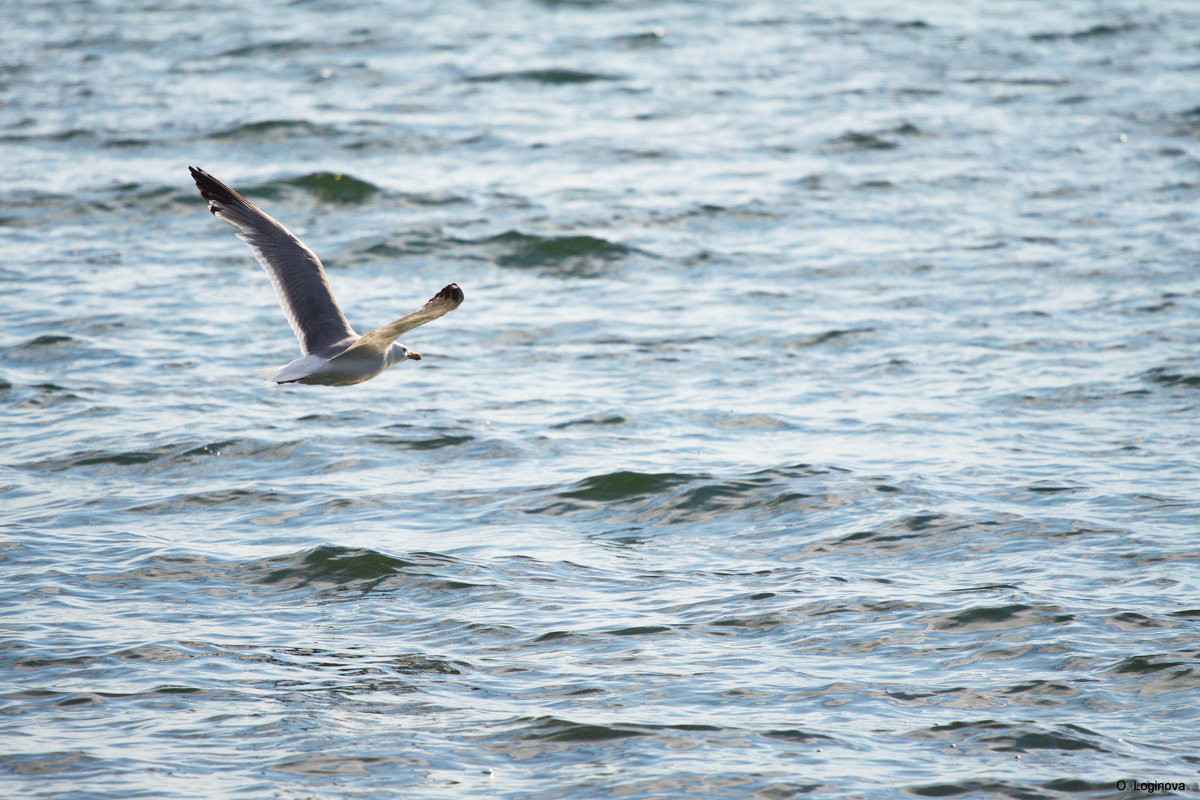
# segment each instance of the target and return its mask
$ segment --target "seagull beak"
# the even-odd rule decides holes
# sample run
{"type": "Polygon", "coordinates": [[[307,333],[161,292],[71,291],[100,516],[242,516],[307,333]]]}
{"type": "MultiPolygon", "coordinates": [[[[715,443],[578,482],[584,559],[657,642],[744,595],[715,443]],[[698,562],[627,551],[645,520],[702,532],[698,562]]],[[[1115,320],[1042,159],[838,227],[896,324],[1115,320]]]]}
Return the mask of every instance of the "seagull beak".
{"type": "Polygon", "coordinates": [[[416,352],[409,351],[407,358],[410,360],[422,360],[423,358],[421,354],[416,352]]]}

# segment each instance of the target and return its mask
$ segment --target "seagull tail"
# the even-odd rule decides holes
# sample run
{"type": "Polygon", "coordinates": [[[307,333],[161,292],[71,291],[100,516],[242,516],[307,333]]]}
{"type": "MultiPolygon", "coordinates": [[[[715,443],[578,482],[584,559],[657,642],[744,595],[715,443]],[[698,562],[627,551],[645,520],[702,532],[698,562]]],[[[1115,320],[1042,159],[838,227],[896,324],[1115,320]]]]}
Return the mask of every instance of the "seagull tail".
{"type": "Polygon", "coordinates": [[[282,366],[256,370],[252,371],[254,376],[262,379],[279,383],[285,383],[294,382],[310,376],[319,371],[325,365],[326,360],[311,354],[302,357],[282,366]]]}
{"type": "Polygon", "coordinates": [[[283,365],[279,367],[267,368],[254,370],[252,374],[261,379],[269,381],[274,381],[277,377],[285,368],[283,365]]]}

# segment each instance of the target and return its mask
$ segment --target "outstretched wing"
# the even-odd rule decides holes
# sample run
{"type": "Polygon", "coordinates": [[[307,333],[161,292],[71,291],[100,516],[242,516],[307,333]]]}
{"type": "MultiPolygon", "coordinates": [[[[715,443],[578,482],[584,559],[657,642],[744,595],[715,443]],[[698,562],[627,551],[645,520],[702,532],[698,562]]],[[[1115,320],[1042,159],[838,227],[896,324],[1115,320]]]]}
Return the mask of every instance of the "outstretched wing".
{"type": "Polygon", "coordinates": [[[332,293],[322,265],[318,257],[283,226],[233,190],[201,169],[188,167],[201,195],[209,204],[210,211],[220,219],[239,229],[237,236],[247,243],[271,280],[282,308],[305,354],[316,352],[330,345],[356,335],[340,309],[332,293]]]}
{"type": "Polygon", "coordinates": [[[441,290],[418,310],[402,317],[393,322],[371,331],[358,340],[347,352],[353,350],[370,349],[382,353],[400,336],[412,329],[437,319],[458,307],[464,301],[464,293],[457,284],[450,284],[441,290]]]}

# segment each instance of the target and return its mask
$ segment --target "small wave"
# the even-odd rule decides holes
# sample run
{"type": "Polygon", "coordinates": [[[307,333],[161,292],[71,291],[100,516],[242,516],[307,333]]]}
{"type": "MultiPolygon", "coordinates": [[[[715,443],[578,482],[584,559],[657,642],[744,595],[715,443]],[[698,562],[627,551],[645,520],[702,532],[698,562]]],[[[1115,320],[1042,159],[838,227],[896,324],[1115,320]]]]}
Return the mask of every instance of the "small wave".
{"type": "MultiPolygon", "coordinates": [[[[775,526],[784,525],[789,515],[840,507],[852,500],[841,493],[829,491],[822,479],[831,471],[804,465],[786,468],[762,470],[740,478],[716,479],[709,475],[623,471],[592,476],[553,493],[549,504],[528,509],[526,513],[555,517],[582,514],[592,515],[607,523],[626,523],[632,521],[670,526],[702,523],[718,519],[741,517],[745,522],[766,521],[775,526]],[[821,486],[799,487],[813,479],[822,480],[821,486]]],[[[860,488],[864,494],[877,495],[874,484],[860,488]]]]}
{"type": "Polygon", "coordinates": [[[482,240],[480,244],[496,254],[495,259],[499,265],[512,268],[533,268],[564,276],[593,277],[602,273],[605,269],[637,252],[634,248],[589,235],[542,236],[511,231],[482,240]]]}
{"type": "Polygon", "coordinates": [[[1157,653],[1151,654],[1130,656],[1123,659],[1109,670],[1114,674],[1127,678],[1132,686],[1141,696],[1154,696],[1174,692],[1193,691],[1200,686],[1200,660],[1189,654],[1171,654],[1157,653]]]}
{"type": "Polygon", "coordinates": [[[1029,36],[1030,40],[1036,42],[1049,42],[1066,40],[1076,42],[1110,37],[1141,30],[1143,26],[1131,23],[1117,25],[1105,24],[1098,24],[1085,29],[1069,33],[1059,32],[1046,32],[1034,33],[1029,36]]]}
{"type": "Polygon", "coordinates": [[[316,197],[319,201],[327,203],[345,204],[362,203],[380,193],[379,187],[368,182],[343,173],[317,172],[281,182],[285,185],[297,187],[316,197]]]}
{"type": "Polygon", "coordinates": [[[7,134],[0,136],[0,143],[37,142],[68,142],[85,140],[92,141],[98,136],[96,130],[72,128],[52,131],[42,131],[25,134],[7,134]]]}
{"type": "Polygon", "coordinates": [[[385,446],[401,450],[427,451],[459,446],[475,441],[476,437],[466,434],[443,433],[425,438],[408,438],[401,436],[384,434],[365,437],[362,441],[365,443],[385,446]]]}
{"type": "Polygon", "coordinates": [[[616,75],[569,69],[557,68],[488,73],[469,77],[465,80],[472,82],[498,82],[511,81],[534,82],[553,85],[576,84],[598,81],[608,81],[618,79],[616,75]]]}
{"type": "Polygon", "coordinates": [[[1062,608],[1055,606],[1034,607],[1021,604],[1011,604],[1002,606],[980,606],[952,613],[928,615],[923,621],[933,629],[956,633],[969,633],[1004,630],[1043,624],[1061,624],[1075,620],[1077,615],[1064,613],[1062,608]]]}
{"type": "Polygon", "coordinates": [[[791,743],[807,744],[838,743],[838,740],[826,735],[797,729],[783,729],[779,730],[771,730],[760,733],[763,737],[791,743]]]}
{"type": "Polygon", "coordinates": [[[263,42],[238,47],[218,53],[216,57],[230,57],[234,58],[262,54],[283,54],[300,51],[310,51],[314,48],[312,41],[290,40],[263,42]]]}
{"type": "Polygon", "coordinates": [[[164,467],[188,464],[199,458],[219,456],[237,451],[242,455],[253,455],[268,452],[279,446],[274,444],[260,445],[246,440],[232,439],[211,442],[199,446],[194,443],[176,442],[138,449],[120,451],[97,449],[76,452],[67,456],[27,463],[25,467],[38,470],[61,471],[84,467],[119,468],[164,462],[164,467]]]}
{"type": "Polygon", "coordinates": [[[323,545],[303,552],[268,558],[248,566],[246,571],[259,575],[251,582],[289,590],[317,586],[344,585],[367,581],[376,581],[399,573],[403,568],[414,566],[414,562],[388,556],[373,550],[323,545]]]}
{"type": "Polygon", "coordinates": [[[567,430],[579,428],[587,428],[621,426],[629,423],[628,418],[618,414],[612,415],[597,415],[570,420],[552,425],[551,429],[562,430],[567,430]]]}
{"type": "Polygon", "coordinates": [[[792,349],[799,349],[819,346],[833,341],[855,336],[859,334],[873,333],[877,329],[870,327],[861,328],[831,329],[807,336],[788,343],[787,348],[792,349]]]}
{"type": "Polygon", "coordinates": [[[229,489],[211,492],[186,494],[163,501],[139,505],[125,509],[126,513],[137,514],[166,514],[184,512],[194,509],[233,506],[242,508],[293,502],[297,500],[296,496],[279,492],[244,489],[229,489]]]}
{"type": "Polygon", "coordinates": [[[275,143],[298,138],[328,138],[338,136],[341,132],[336,128],[307,121],[294,120],[267,120],[238,125],[210,134],[207,138],[211,140],[222,141],[254,140],[259,143],[275,143]]]}
{"type": "Polygon", "coordinates": [[[1190,374],[1165,367],[1157,367],[1139,375],[1143,380],[1167,386],[1190,388],[1200,388],[1200,374],[1190,374]]]}
{"type": "Polygon", "coordinates": [[[975,721],[959,721],[931,727],[909,734],[917,739],[952,740],[966,752],[983,751],[1024,753],[1041,750],[1075,751],[1088,750],[1103,753],[1112,752],[1104,743],[1101,735],[1080,726],[1067,724],[1046,728],[1027,723],[1015,724],[986,719],[975,721]]]}
{"type": "Polygon", "coordinates": [[[20,349],[37,349],[49,347],[54,347],[74,343],[76,339],[67,335],[41,335],[20,345],[20,349]]]}
{"type": "Polygon", "coordinates": [[[669,473],[656,474],[621,471],[587,478],[577,484],[578,488],[570,491],[559,493],[559,497],[604,503],[623,502],[660,494],[682,484],[695,480],[698,476],[669,473]]]}
{"type": "Polygon", "coordinates": [[[284,592],[309,589],[335,593],[347,590],[376,590],[382,583],[389,586],[418,585],[426,593],[456,592],[481,588],[481,584],[459,580],[452,574],[444,576],[443,571],[457,564],[456,560],[444,555],[428,553],[410,554],[408,558],[398,558],[370,549],[323,545],[305,551],[272,557],[251,563],[242,568],[248,583],[284,592]]]}
{"type": "Polygon", "coordinates": [[[849,131],[827,142],[827,150],[834,152],[872,151],[894,150],[900,146],[895,142],[884,138],[875,134],[855,131],[849,131]]]}

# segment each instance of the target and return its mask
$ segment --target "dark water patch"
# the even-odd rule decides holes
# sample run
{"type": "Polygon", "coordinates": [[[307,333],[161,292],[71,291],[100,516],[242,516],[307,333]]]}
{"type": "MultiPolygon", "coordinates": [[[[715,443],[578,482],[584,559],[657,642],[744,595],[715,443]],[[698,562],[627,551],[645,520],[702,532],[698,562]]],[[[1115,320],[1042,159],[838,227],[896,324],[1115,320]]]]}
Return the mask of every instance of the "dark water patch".
{"type": "Polygon", "coordinates": [[[532,82],[551,85],[564,85],[616,80],[619,76],[573,69],[553,68],[551,69],[537,69],[480,74],[465,79],[470,82],[532,82]]]}
{"type": "Polygon", "coordinates": [[[311,587],[326,588],[334,586],[346,586],[364,582],[377,582],[384,578],[400,574],[404,568],[416,566],[416,562],[393,557],[372,550],[323,545],[300,553],[271,557],[246,566],[245,571],[253,577],[250,582],[274,587],[284,592],[311,587]]]}
{"type": "Polygon", "coordinates": [[[124,182],[106,189],[104,198],[89,204],[89,210],[101,213],[128,215],[132,212],[139,212],[146,216],[155,216],[193,209],[202,206],[202,202],[194,190],[184,187],[158,185],[133,182],[124,182]]]}
{"type": "Polygon", "coordinates": [[[621,471],[587,478],[577,484],[577,488],[570,491],[559,493],[559,497],[588,501],[607,503],[625,502],[659,494],[681,484],[695,479],[695,476],[666,473],[655,474],[621,471]]]}
{"type": "Polygon", "coordinates": [[[300,119],[286,119],[282,120],[266,120],[238,125],[209,134],[206,138],[217,141],[275,144],[301,138],[312,138],[325,139],[338,136],[341,132],[337,128],[300,119]]]}
{"type": "Polygon", "coordinates": [[[1054,88],[1068,86],[1071,81],[1064,79],[1017,77],[988,76],[984,75],[964,79],[964,83],[970,85],[985,85],[992,84],[1004,86],[1033,87],[1041,87],[1054,88]]]}
{"type": "Polygon", "coordinates": [[[1122,630],[1133,631],[1150,630],[1174,627],[1179,623],[1169,619],[1162,619],[1135,612],[1122,612],[1105,617],[1105,621],[1111,625],[1122,630]]]}
{"type": "Polygon", "coordinates": [[[105,471],[110,471],[124,467],[148,464],[167,457],[180,449],[176,443],[167,445],[117,452],[110,450],[92,450],[76,452],[69,456],[28,462],[21,466],[32,470],[56,472],[79,468],[98,467],[105,471]]]}
{"type": "Polygon", "coordinates": [[[1193,691],[1200,686],[1200,651],[1194,650],[1171,654],[1158,653],[1126,657],[1110,669],[1111,673],[1121,676],[1129,682],[1128,686],[1143,696],[1154,696],[1174,692],[1193,691]]]}
{"type": "Polygon", "coordinates": [[[21,228],[74,222],[93,219],[115,217],[132,224],[154,218],[173,216],[182,211],[196,208],[201,202],[195,192],[182,187],[143,182],[116,182],[97,190],[84,190],[72,195],[63,195],[47,193],[31,193],[3,203],[4,214],[0,219],[0,225],[21,228]]]}
{"type": "Polygon", "coordinates": [[[416,439],[385,435],[376,435],[364,437],[361,441],[367,444],[379,445],[398,450],[427,451],[460,446],[475,441],[476,437],[466,434],[443,434],[430,437],[416,439]]]}
{"type": "Polygon", "coordinates": [[[8,133],[0,136],[0,143],[44,142],[49,143],[76,142],[85,141],[95,141],[97,137],[97,131],[90,129],[72,128],[58,130],[23,133],[8,133]]]}
{"type": "Polygon", "coordinates": [[[828,141],[825,149],[830,152],[881,151],[899,149],[899,144],[872,133],[853,131],[848,131],[828,141]]]}
{"type": "Polygon", "coordinates": [[[653,732],[642,726],[581,723],[555,717],[527,718],[513,720],[513,729],[506,735],[522,740],[569,743],[597,743],[646,736],[653,732]]]}
{"type": "Polygon", "coordinates": [[[1083,487],[1075,485],[1067,485],[1059,481],[1041,480],[1022,487],[1024,491],[1036,494],[1051,494],[1072,493],[1080,491],[1083,487]]]}
{"type": "Polygon", "coordinates": [[[984,751],[1011,753],[1025,753],[1044,750],[1073,752],[1078,751],[1112,752],[1101,735],[1086,728],[1072,724],[1064,724],[1046,728],[1030,723],[1012,723],[986,719],[974,721],[958,721],[934,726],[910,733],[913,738],[938,740],[954,742],[963,752],[972,753],[984,751]]]}
{"type": "Polygon", "coordinates": [[[1181,387],[1191,389],[1200,388],[1200,374],[1190,374],[1167,367],[1155,367],[1137,376],[1141,379],[1149,382],[1172,387],[1181,387]]]}
{"type": "Polygon", "coordinates": [[[877,329],[870,327],[862,328],[846,328],[832,329],[813,334],[791,341],[786,344],[787,349],[802,349],[815,347],[848,337],[854,337],[860,334],[873,333],[877,329]]]}
{"type": "Polygon", "coordinates": [[[596,415],[572,420],[551,425],[552,429],[560,430],[602,428],[621,426],[629,423],[628,418],[618,414],[611,415],[596,415]]]}
{"type": "Polygon", "coordinates": [[[1169,131],[1175,135],[1188,136],[1195,136],[1200,135],[1200,106],[1197,106],[1180,113],[1176,122],[1168,127],[1169,131]]]}
{"type": "Polygon", "coordinates": [[[1144,26],[1134,23],[1114,24],[1098,24],[1085,29],[1067,33],[1061,32],[1040,32],[1029,35],[1030,41],[1039,42],[1068,41],[1081,42],[1118,36],[1127,33],[1140,31],[1144,26]]]}
{"type": "Polygon", "coordinates": [[[534,269],[566,277],[596,277],[639,251],[633,248],[589,235],[543,236],[512,230],[479,242],[500,266],[519,269],[534,269]]]}
{"type": "Polygon", "coordinates": [[[238,47],[218,53],[216,57],[223,57],[238,58],[252,55],[267,54],[276,55],[297,52],[310,52],[314,46],[312,41],[292,40],[281,40],[283,41],[262,42],[238,47]]]}
{"type": "Polygon", "coordinates": [[[1019,604],[1010,604],[1003,606],[980,606],[953,613],[935,614],[925,617],[922,621],[933,629],[954,633],[972,633],[1013,629],[1034,625],[1067,623],[1077,619],[1077,615],[1068,613],[1056,606],[1042,606],[1036,607],[1019,604]]]}
{"type": "Polygon", "coordinates": [[[1051,708],[1060,706],[1081,695],[1080,689],[1070,684],[1055,681],[1039,680],[1031,680],[993,692],[1007,703],[1051,708]]]}
{"type": "Polygon", "coordinates": [[[279,445],[240,439],[230,439],[201,444],[176,442],[130,450],[118,451],[106,449],[96,449],[81,451],[62,457],[29,462],[21,466],[30,469],[56,472],[82,468],[98,468],[102,471],[112,472],[127,467],[136,467],[153,464],[165,468],[190,464],[199,459],[232,455],[249,457],[260,456],[277,449],[279,445]]]}
{"type": "Polygon", "coordinates": [[[297,497],[287,493],[249,489],[227,489],[210,492],[185,494],[167,500],[138,505],[125,509],[125,513],[138,514],[165,514],[184,513],[200,509],[225,507],[244,508],[255,508],[265,505],[276,505],[295,502],[297,497]]]}
{"type": "Polygon", "coordinates": [[[21,349],[38,349],[52,347],[58,347],[74,343],[73,337],[66,335],[41,335],[24,343],[18,347],[21,349]]]}
{"type": "Polygon", "coordinates": [[[641,731],[613,726],[573,723],[556,722],[543,723],[537,727],[541,730],[531,731],[526,734],[529,738],[561,742],[596,742],[647,735],[641,731]]]}
{"type": "Polygon", "coordinates": [[[108,138],[103,140],[102,145],[107,148],[136,150],[146,148],[159,143],[154,140],[147,138],[139,138],[119,137],[117,138],[108,138]]]}
{"type": "Polygon", "coordinates": [[[637,626],[628,628],[624,628],[605,632],[608,636],[639,636],[656,635],[673,632],[672,627],[657,625],[650,625],[648,626],[637,626]]]}
{"type": "MultiPolygon", "coordinates": [[[[977,778],[946,782],[911,785],[903,788],[906,793],[921,797],[942,798],[966,797],[971,798],[1010,798],[1014,800],[1058,800],[1075,796],[1059,791],[1050,791],[1048,786],[1042,787],[1047,791],[1040,791],[1033,785],[994,778],[977,778]]],[[[1096,788],[1103,791],[1100,795],[1113,790],[1113,782],[1096,784],[1096,788]]],[[[1073,781],[1061,781],[1067,785],[1075,785],[1073,781]]],[[[1078,781],[1077,783],[1089,786],[1086,782],[1078,781]]]]}
{"type": "Polygon", "coordinates": [[[374,550],[324,545],[309,550],[260,560],[244,566],[240,569],[251,585],[267,587],[274,591],[316,590],[327,595],[350,591],[361,593],[411,587],[410,598],[438,604],[443,607],[455,604],[462,593],[480,589],[495,590],[473,580],[459,580],[453,573],[457,560],[438,554],[409,554],[408,558],[397,558],[374,550]]]}
{"type": "MultiPolygon", "coordinates": [[[[122,662],[140,662],[164,664],[184,661],[212,654],[192,644],[173,643],[169,644],[151,644],[119,649],[113,651],[88,655],[68,656],[30,656],[19,658],[10,665],[17,670],[71,670],[94,667],[100,664],[122,662]]],[[[165,694],[196,694],[200,689],[171,686],[156,688],[145,693],[106,695],[116,697],[139,696],[165,694]]],[[[61,692],[38,692],[35,696],[61,696],[61,692]]]]}
{"type": "MultiPolygon", "coordinates": [[[[552,495],[552,503],[528,509],[526,513],[555,517],[583,514],[605,525],[633,522],[666,526],[701,524],[719,519],[730,525],[738,519],[748,532],[759,524],[778,529],[791,517],[839,507],[853,501],[848,496],[830,490],[827,483],[828,470],[807,465],[763,470],[739,478],[715,479],[710,476],[673,473],[644,473],[624,471],[590,477],[552,495]]],[[[861,488],[864,495],[878,496],[871,488],[861,488]]]]}
{"type": "Polygon", "coordinates": [[[302,189],[323,203],[340,204],[351,204],[364,202],[379,194],[381,190],[373,184],[343,173],[317,172],[280,182],[284,184],[302,189]]]}
{"type": "Polygon", "coordinates": [[[297,667],[317,674],[316,681],[303,681],[314,688],[335,686],[343,692],[411,691],[409,683],[389,681],[388,676],[439,675],[460,675],[471,666],[462,661],[451,661],[418,653],[347,652],[316,647],[294,646],[265,649],[238,647],[217,648],[222,657],[257,663],[267,663],[287,667],[297,667]],[[346,677],[363,679],[350,685],[343,682],[346,677]],[[329,675],[339,676],[330,680],[329,675]]]}
{"type": "Polygon", "coordinates": [[[867,552],[886,553],[896,556],[902,553],[924,553],[927,558],[939,553],[947,557],[964,558],[968,552],[976,555],[1000,549],[1028,548],[1032,550],[1042,546],[1042,542],[1092,535],[1122,536],[1125,532],[1119,529],[1102,527],[1075,520],[1046,517],[1040,519],[1014,515],[996,515],[988,517],[966,517],[948,514],[926,512],[898,517],[876,528],[840,535],[833,539],[819,541],[805,546],[805,551],[813,554],[833,552],[846,548],[867,552]]]}
{"type": "MultiPolygon", "coordinates": [[[[51,706],[67,710],[80,709],[111,704],[115,702],[135,702],[152,699],[154,707],[161,709],[169,705],[162,702],[163,698],[173,698],[184,697],[192,700],[204,697],[229,698],[230,692],[215,692],[193,687],[163,687],[146,691],[131,693],[103,692],[78,692],[66,693],[50,702],[51,706]]],[[[191,703],[184,703],[182,707],[190,707],[191,703]]]]}
{"type": "Polygon", "coordinates": [[[842,743],[836,738],[822,734],[798,729],[777,729],[765,731],[759,734],[765,738],[794,744],[811,745],[818,745],[832,743],[842,743]]]}

